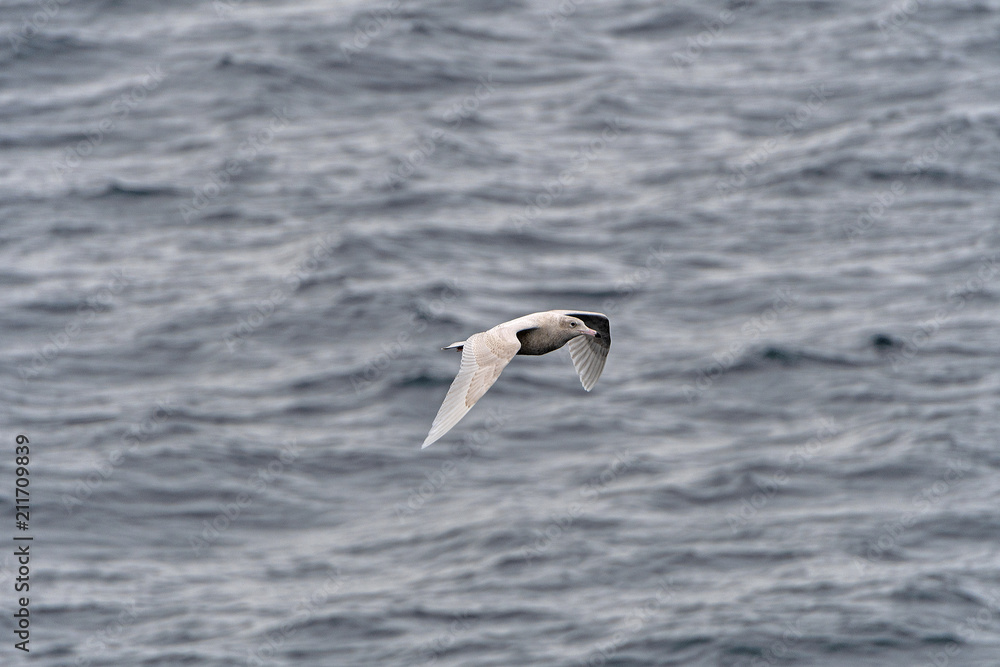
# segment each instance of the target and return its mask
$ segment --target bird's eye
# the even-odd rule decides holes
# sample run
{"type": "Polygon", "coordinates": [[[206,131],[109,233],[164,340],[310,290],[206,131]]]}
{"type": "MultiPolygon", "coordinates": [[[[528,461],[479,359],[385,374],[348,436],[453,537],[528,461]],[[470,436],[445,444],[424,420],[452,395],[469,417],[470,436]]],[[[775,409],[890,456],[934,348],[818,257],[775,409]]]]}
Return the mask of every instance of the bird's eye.
{"type": "Polygon", "coordinates": [[[576,323],[575,322],[571,322],[568,324],[572,327],[575,327],[576,325],[576,323]]]}

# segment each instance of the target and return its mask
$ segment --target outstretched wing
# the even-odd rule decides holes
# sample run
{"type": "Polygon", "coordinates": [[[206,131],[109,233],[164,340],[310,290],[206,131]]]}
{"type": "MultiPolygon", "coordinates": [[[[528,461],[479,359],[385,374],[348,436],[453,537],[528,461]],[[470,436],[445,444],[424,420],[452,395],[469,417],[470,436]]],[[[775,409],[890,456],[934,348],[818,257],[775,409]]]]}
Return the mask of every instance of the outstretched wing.
{"type": "Polygon", "coordinates": [[[602,373],[611,344],[610,325],[608,317],[600,313],[587,312],[559,311],[560,313],[580,319],[590,328],[598,332],[599,336],[578,336],[570,340],[567,345],[575,368],[586,391],[591,391],[602,373]]]}
{"type": "Polygon", "coordinates": [[[426,448],[444,435],[455,426],[496,381],[503,369],[516,354],[520,347],[520,343],[512,330],[500,330],[496,329],[472,335],[464,344],[460,369],[449,390],[432,424],[429,434],[423,443],[421,448],[426,448]]]}

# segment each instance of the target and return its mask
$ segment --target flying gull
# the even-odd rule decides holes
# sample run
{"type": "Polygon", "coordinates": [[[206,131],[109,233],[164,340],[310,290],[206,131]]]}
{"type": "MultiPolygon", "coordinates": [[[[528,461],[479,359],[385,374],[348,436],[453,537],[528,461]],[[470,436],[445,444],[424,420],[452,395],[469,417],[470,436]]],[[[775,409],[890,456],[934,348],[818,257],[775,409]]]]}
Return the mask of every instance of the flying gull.
{"type": "Polygon", "coordinates": [[[422,446],[426,448],[444,435],[455,426],[492,385],[515,355],[542,355],[558,349],[568,343],[572,361],[585,390],[589,392],[600,378],[611,343],[609,319],[606,315],[594,312],[563,310],[553,310],[527,315],[498,325],[487,331],[472,335],[467,340],[454,343],[442,349],[462,350],[461,368],[452,384],[422,446]]]}

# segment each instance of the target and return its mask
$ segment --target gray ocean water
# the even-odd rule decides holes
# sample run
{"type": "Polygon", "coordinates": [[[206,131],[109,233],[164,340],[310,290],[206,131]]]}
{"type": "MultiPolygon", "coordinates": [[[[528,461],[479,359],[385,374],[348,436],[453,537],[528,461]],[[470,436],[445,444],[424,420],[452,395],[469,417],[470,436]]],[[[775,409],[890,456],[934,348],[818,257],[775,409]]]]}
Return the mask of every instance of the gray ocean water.
{"type": "Polygon", "coordinates": [[[434,2],[11,0],[0,4],[0,515],[0,663],[54,666],[523,666],[980,666],[1000,664],[1000,381],[1000,234],[1000,1],[680,2],[569,0],[434,2]],[[438,348],[525,313],[557,308],[603,311],[611,317],[614,345],[599,385],[584,393],[566,352],[515,359],[480,403],[438,444],[418,449],[458,367],[458,356],[438,348]],[[14,537],[31,533],[29,655],[17,649],[14,537]],[[30,530],[15,529],[15,437],[30,439],[30,530]]]}

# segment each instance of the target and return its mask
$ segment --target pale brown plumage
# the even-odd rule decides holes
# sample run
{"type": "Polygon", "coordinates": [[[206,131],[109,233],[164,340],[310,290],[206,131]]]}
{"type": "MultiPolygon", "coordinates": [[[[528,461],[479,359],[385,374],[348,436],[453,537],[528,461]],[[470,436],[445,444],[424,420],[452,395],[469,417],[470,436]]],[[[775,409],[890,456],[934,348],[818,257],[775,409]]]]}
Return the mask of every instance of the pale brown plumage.
{"type": "Polygon", "coordinates": [[[462,349],[462,360],[458,374],[453,382],[422,446],[426,448],[449,431],[490,388],[513,357],[517,355],[540,355],[556,350],[568,343],[571,357],[585,390],[590,391],[601,374],[611,343],[609,320],[604,314],[584,311],[554,310],[531,314],[500,324],[485,332],[474,334],[465,341],[454,343],[445,349],[462,349]]]}

